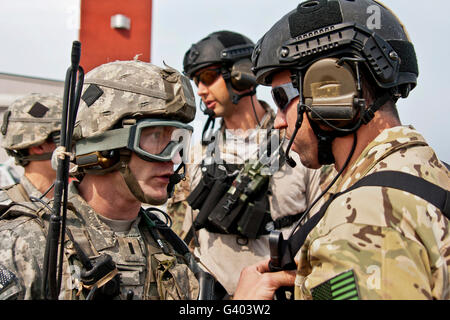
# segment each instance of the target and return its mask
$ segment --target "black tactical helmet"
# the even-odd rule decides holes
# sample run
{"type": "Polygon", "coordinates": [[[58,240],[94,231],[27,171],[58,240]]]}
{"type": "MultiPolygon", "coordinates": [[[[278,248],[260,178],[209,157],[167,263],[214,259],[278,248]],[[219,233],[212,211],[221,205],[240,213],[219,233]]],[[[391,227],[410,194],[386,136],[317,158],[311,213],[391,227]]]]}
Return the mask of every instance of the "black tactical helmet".
{"type": "MultiPolygon", "coordinates": [[[[241,34],[229,31],[218,31],[211,34],[193,45],[185,54],[183,62],[184,74],[192,79],[196,72],[211,65],[219,64],[221,67],[222,75],[227,85],[233,103],[237,103],[239,99],[248,94],[239,95],[230,90],[232,88],[238,91],[243,91],[251,89],[255,87],[256,83],[254,75],[251,70],[252,66],[251,61],[251,57],[254,47],[254,43],[248,38],[241,34]]],[[[252,90],[251,94],[255,93],[252,90]]]]}
{"type": "Polygon", "coordinates": [[[191,46],[184,56],[183,65],[185,75],[192,79],[193,76],[198,70],[214,64],[222,64],[227,67],[231,67],[234,62],[246,58],[250,58],[255,44],[248,38],[238,33],[227,31],[218,31],[211,34],[191,46]]]}
{"type": "Polygon", "coordinates": [[[273,26],[258,42],[252,56],[253,70],[256,75],[258,84],[270,85],[272,72],[281,69],[305,69],[313,62],[326,57],[351,56],[365,58],[365,65],[377,86],[383,89],[391,89],[395,96],[406,98],[411,90],[416,86],[418,74],[418,68],[416,56],[413,46],[404,27],[397,17],[385,6],[374,0],[310,0],[299,4],[297,8],[286,15],[273,26]]]}

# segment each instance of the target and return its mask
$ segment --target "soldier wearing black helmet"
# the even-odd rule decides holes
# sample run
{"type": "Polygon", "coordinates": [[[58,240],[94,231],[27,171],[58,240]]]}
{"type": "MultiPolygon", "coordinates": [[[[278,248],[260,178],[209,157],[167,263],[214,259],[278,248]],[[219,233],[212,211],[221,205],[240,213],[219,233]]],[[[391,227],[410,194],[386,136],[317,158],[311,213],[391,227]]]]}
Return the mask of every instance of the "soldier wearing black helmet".
{"type": "Polygon", "coordinates": [[[212,273],[225,288],[229,294],[233,294],[242,268],[268,256],[268,231],[274,228],[287,232],[302,212],[319,191],[319,171],[307,169],[303,166],[293,169],[285,165],[279,154],[278,146],[283,141],[279,137],[277,130],[273,130],[274,113],[268,104],[256,98],[256,80],[251,70],[251,56],[254,46],[253,42],[241,34],[229,31],[220,31],[212,33],[192,46],[186,53],[184,59],[184,73],[194,81],[205,112],[209,117],[203,132],[203,147],[194,149],[193,155],[194,163],[188,165],[188,179],[177,186],[174,195],[167,206],[170,214],[184,218],[183,232],[187,241],[191,239],[200,262],[212,273]],[[272,144],[271,164],[267,163],[265,169],[274,170],[269,174],[261,174],[263,165],[254,170],[250,168],[263,153],[264,137],[272,144]],[[207,135],[210,124],[221,118],[220,127],[211,135],[207,135]],[[245,189],[251,181],[260,187],[255,192],[245,189]],[[285,187],[289,185],[297,186],[292,192],[285,187]],[[243,172],[253,174],[243,178],[243,172]],[[201,149],[200,157],[194,152],[201,149]],[[244,188],[246,200],[242,200],[244,196],[244,188]]]}
{"type": "Polygon", "coordinates": [[[323,164],[334,163],[339,173],[322,207],[312,209],[316,214],[288,239],[289,250],[280,250],[279,258],[249,267],[242,272],[236,298],[272,299],[276,289],[282,286],[295,286],[295,299],[449,299],[449,272],[450,250],[448,201],[450,186],[450,173],[419,133],[410,126],[402,126],[395,105],[398,99],[407,97],[417,84],[418,68],[414,48],[403,26],[391,11],[376,1],[319,0],[304,2],[277,22],[262,38],[256,47],[252,58],[258,83],[272,86],[272,93],[278,109],[275,127],[286,128],[292,150],[299,152],[301,161],[309,167],[316,168],[323,164]],[[368,24],[370,7],[380,12],[380,26],[368,24]],[[292,258],[298,252],[297,267],[292,258]],[[285,271],[269,273],[277,268],[285,271]]]}

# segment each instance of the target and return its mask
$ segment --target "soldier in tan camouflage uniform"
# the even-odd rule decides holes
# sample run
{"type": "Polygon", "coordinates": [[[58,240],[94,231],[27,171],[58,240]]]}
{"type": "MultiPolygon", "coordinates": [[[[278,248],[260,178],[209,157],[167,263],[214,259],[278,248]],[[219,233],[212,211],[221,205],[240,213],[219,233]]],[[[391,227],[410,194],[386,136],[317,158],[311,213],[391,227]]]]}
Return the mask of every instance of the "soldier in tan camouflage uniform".
{"type": "MultiPolygon", "coordinates": [[[[221,119],[221,125],[215,133],[214,143],[197,144],[193,150],[191,158],[193,163],[188,165],[186,182],[177,185],[174,196],[168,206],[168,210],[175,216],[184,217],[183,236],[191,230],[192,223],[198,215],[199,210],[193,211],[185,199],[199,185],[204,168],[200,161],[207,161],[212,147],[219,149],[220,158],[224,163],[242,165],[247,161],[255,161],[251,150],[258,151],[258,145],[262,145],[257,133],[273,129],[274,113],[267,103],[257,100],[254,77],[250,69],[251,63],[249,59],[254,45],[249,39],[240,34],[228,31],[219,31],[211,34],[194,45],[186,52],[184,62],[184,72],[197,84],[197,92],[205,107],[210,119],[221,119]],[[239,52],[237,56],[232,55],[239,52]]],[[[255,238],[247,238],[238,233],[220,232],[209,226],[197,230],[192,242],[195,246],[194,252],[204,267],[213,274],[225,288],[229,295],[233,294],[242,268],[269,256],[268,233],[260,234],[255,238]]],[[[277,227],[287,234],[289,229],[298,217],[319,194],[319,171],[308,169],[301,165],[294,169],[280,162],[270,177],[267,194],[269,206],[267,214],[277,227]]]]}
{"type": "Polygon", "coordinates": [[[18,184],[7,186],[1,191],[0,196],[4,203],[10,201],[17,202],[30,201],[30,197],[40,198],[45,193],[48,198],[52,198],[53,190],[49,189],[52,185],[56,177],[56,171],[52,168],[50,160],[59,138],[61,124],[62,102],[62,98],[56,95],[50,94],[30,94],[13,102],[4,115],[4,120],[1,128],[3,137],[2,145],[10,156],[14,157],[16,164],[24,167],[24,174],[18,184]]]}
{"type": "Polygon", "coordinates": [[[300,249],[296,272],[284,271],[270,273],[267,260],[243,270],[236,298],[273,299],[274,291],[280,286],[295,286],[296,299],[429,299],[450,299],[450,263],[449,210],[441,203],[435,202],[424,186],[439,190],[447,199],[450,188],[450,173],[423,138],[413,127],[401,125],[395,106],[398,97],[406,98],[416,84],[418,70],[414,49],[403,27],[394,14],[376,1],[368,0],[354,2],[340,1],[310,1],[302,3],[269,30],[254,51],[253,62],[259,83],[271,85],[279,107],[275,126],[281,128],[286,127],[293,140],[293,150],[297,150],[303,163],[315,168],[321,165],[327,159],[334,163],[341,175],[328,194],[329,206],[317,213],[318,220],[311,227],[300,249]],[[366,25],[368,6],[375,7],[381,14],[381,26],[370,31],[366,25]],[[332,112],[346,106],[356,112],[347,118],[332,112]],[[396,183],[391,177],[406,177],[417,184],[396,183]],[[375,183],[363,185],[363,181],[375,176],[384,178],[375,183]],[[294,131],[296,119],[305,116],[296,135],[294,131]],[[318,136],[331,138],[328,146],[321,145],[318,136]],[[349,280],[336,291],[332,286],[344,279],[349,280]],[[347,94],[354,102],[344,99],[347,94]]]}
{"type": "MultiPolygon", "coordinates": [[[[188,147],[192,127],[186,124],[195,117],[195,105],[193,92],[188,79],[172,68],[162,68],[139,61],[118,61],[99,66],[86,75],[82,98],[74,131],[75,161],[81,181],[70,183],[62,281],[59,299],[111,298],[123,299],[196,299],[199,295],[199,284],[194,274],[198,269],[187,248],[151,210],[143,210],[140,203],[163,204],[168,198],[168,185],[174,173],[174,165],[181,162],[181,150],[188,147]],[[84,257],[94,264],[107,255],[111,256],[116,268],[107,274],[107,286],[100,279],[95,283],[88,283],[82,273],[90,270],[84,257]],[[121,277],[119,292],[108,294],[110,285],[118,282],[117,277],[121,277]]],[[[0,299],[44,299],[42,287],[44,251],[50,211],[43,204],[37,211],[24,205],[11,207],[0,219],[0,299]]]]}

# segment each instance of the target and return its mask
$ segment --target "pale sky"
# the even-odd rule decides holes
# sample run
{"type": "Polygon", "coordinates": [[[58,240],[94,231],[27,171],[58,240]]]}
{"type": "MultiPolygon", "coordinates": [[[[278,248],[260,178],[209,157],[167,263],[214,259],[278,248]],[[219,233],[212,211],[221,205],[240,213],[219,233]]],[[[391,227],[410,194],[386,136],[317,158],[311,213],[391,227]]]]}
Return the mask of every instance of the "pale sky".
{"type": "MultiPolygon", "coordinates": [[[[448,15],[450,11],[450,2],[445,0],[416,1],[406,0],[386,0],[382,2],[392,9],[406,26],[417,53],[420,73],[417,87],[406,100],[400,100],[398,107],[403,124],[411,124],[422,134],[443,161],[450,162],[450,120],[447,95],[449,88],[450,61],[448,57],[450,50],[449,36],[450,22],[448,15]]],[[[70,61],[70,49],[72,41],[78,39],[79,11],[80,0],[0,0],[0,59],[0,72],[54,79],[63,80],[70,61]]],[[[229,30],[239,32],[247,36],[255,42],[277,21],[284,15],[295,8],[300,1],[288,0],[232,0],[222,1],[200,0],[153,0],[152,63],[162,66],[164,62],[181,71],[184,53],[193,44],[212,32],[220,30],[229,30]]],[[[273,105],[268,88],[258,86],[259,98],[273,105]]],[[[195,138],[200,136],[204,116],[198,111],[194,126],[198,127],[195,138]]]]}

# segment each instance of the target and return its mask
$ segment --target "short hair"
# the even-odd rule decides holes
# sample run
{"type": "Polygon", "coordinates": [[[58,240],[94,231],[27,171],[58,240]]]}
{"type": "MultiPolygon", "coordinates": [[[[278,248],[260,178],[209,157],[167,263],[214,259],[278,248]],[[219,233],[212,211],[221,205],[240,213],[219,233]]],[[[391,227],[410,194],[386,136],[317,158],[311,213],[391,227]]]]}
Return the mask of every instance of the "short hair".
{"type": "MultiPolygon", "coordinates": [[[[373,102],[376,98],[382,96],[387,92],[391,89],[385,89],[381,88],[375,84],[371,76],[367,76],[363,71],[361,75],[361,80],[363,96],[366,99],[368,99],[373,102]]],[[[396,100],[391,94],[391,98],[377,111],[382,113],[386,116],[391,117],[400,122],[400,117],[396,105],[396,100]]]]}

